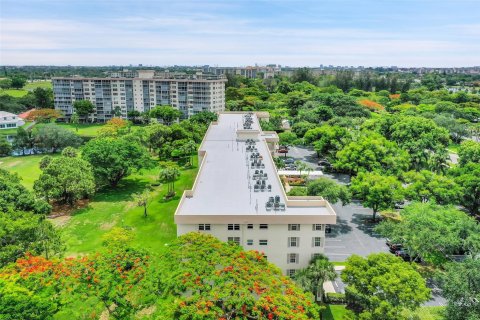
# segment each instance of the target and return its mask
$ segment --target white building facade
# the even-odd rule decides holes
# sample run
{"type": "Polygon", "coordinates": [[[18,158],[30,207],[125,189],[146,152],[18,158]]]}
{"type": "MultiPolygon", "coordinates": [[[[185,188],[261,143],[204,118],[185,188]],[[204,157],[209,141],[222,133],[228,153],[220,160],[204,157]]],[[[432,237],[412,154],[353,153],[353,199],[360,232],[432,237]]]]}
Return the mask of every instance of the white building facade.
{"type": "Polygon", "coordinates": [[[0,111],[0,130],[3,129],[11,129],[19,127],[25,124],[25,122],[15,114],[3,111],[0,111]]]}
{"type": "Polygon", "coordinates": [[[220,112],[225,110],[225,87],[226,77],[198,74],[194,75],[162,73],[147,70],[135,72],[135,78],[119,77],[117,73],[113,77],[103,78],[91,78],[71,77],[53,78],[54,106],[67,120],[74,112],[73,105],[76,100],[90,100],[95,107],[94,119],[103,123],[118,114],[123,118],[127,118],[128,112],[133,111],[146,112],[158,105],[169,105],[183,112],[182,118],[188,118],[202,111],[220,112]]]}
{"type": "Polygon", "coordinates": [[[246,250],[256,250],[264,253],[268,260],[278,266],[284,274],[292,276],[298,269],[306,267],[311,259],[317,254],[324,253],[325,243],[325,224],[336,224],[336,215],[329,203],[320,197],[288,197],[285,193],[273,161],[272,155],[278,144],[278,137],[275,132],[264,132],[260,129],[258,117],[254,114],[236,113],[221,113],[217,122],[210,125],[199,150],[200,168],[192,190],[185,190],[175,214],[175,222],[177,226],[177,235],[193,232],[208,233],[223,241],[231,241],[240,245],[246,250]]]}

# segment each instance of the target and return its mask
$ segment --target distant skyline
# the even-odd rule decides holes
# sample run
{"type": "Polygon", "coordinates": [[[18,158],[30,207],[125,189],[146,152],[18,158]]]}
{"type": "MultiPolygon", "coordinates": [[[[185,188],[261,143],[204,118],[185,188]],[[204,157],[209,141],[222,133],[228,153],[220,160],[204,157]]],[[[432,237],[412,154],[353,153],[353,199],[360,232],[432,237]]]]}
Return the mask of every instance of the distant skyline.
{"type": "Polygon", "coordinates": [[[323,65],[425,67],[464,67],[480,65],[480,0],[386,0],[380,1],[366,0],[268,1],[232,0],[228,1],[136,0],[129,1],[119,0],[0,0],[0,65],[87,65],[96,66],[119,65],[187,65],[236,66],[278,64],[295,67],[323,65]]]}

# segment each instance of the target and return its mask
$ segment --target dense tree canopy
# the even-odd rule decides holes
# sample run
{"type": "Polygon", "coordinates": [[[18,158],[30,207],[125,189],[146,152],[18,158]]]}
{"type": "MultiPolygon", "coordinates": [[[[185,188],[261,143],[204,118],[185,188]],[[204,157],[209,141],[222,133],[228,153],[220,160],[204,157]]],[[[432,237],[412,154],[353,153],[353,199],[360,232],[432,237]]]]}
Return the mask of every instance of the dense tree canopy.
{"type": "Polygon", "coordinates": [[[129,175],[132,171],[152,166],[150,156],[145,148],[135,141],[127,140],[123,138],[97,138],[88,142],[82,150],[82,158],[89,162],[93,169],[93,173],[98,186],[108,185],[115,188],[121,179],[129,175]]]}
{"type": "Polygon", "coordinates": [[[352,179],[350,190],[355,198],[356,197],[361,200],[364,207],[372,208],[373,212],[373,219],[375,220],[376,213],[380,211],[393,208],[396,202],[403,200],[403,190],[400,181],[393,176],[385,176],[378,173],[360,173],[358,176],[352,179]]]}
{"type": "Polygon", "coordinates": [[[400,213],[401,218],[399,222],[391,221],[384,221],[377,227],[377,231],[390,239],[395,243],[401,243],[408,252],[413,260],[418,257],[425,261],[436,265],[440,265],[448,261],[450,256],[467,253],[474,255],[480,253],[480,226],[476,223],[474,219],[452,206],[442,206],[431,203],[413,203],[404,208],[400,213]]]}
{"type": "Polygon", "coordinates": [[[86,161],[78,157],[72,157],[63,155],[53,159],[46,157],[40,162],[42,172],[39,178],[34,184],[34,189],[38,196],[44,197],[47,201],[52,200],[71,205],[73,205],[77,200],[91,196],[95,191],[95,181],[91,165],[86,161]]]}
{"type": "Polygon", "coordinates": [[[480,260],[480,259],[467,259],[460,263],[452,263],[446,266],[446,272],[440,274],[440,281],[444,296],[448,301],[446,309],[446,319],[453,320],[471,320],[480,319],[480,260]]]}
{"type": "Polygon", "coordinates": [[[419,307],[423,303],[430,299],[430,291],[427,287],[425,281],[412,265],[403,261],[399,258],[387,253],[381,253],[377,254],[372,254],[365,258],[355,255],[353,255],[347,259],[345,268],[341,275],[342,279],[347,285],[345,289],[346,293],[347,301],[360,317],[360,319],[365,320],[371,319],[398,320],[404,319],[401,313],[404,308],[413,310],[419,307]]]}
{"type": "Polygon", "coordinates": [[[307,195],[312,196],[321,196],[328,201],[332,203],[336,203],[341,200],[342,205],[348,204],[351,200],[351,195],[347,187],[339,184],[333,180],[326,177],[321,177],[312,181],[307,184],[307,195]]]}
{"type": "Polygon", "coordinates": [[[280,271],[263,257],[261,253],[253,251],[244,252],[238,245],[224,243],[209,235],[203,235],[196,233],[190,233],[179,238],[169,245],[162,257],[163,262],[160,269],[159,289],[162,295],[173,298],[167,311],[171,315],[166,318],[185,319],[191,319],[195,316],[204,318],[227,319],[241,318],[270,319],[318,319],[318,308],[311,295],[306,294],[289,279],[281,275],[280,271]]]}

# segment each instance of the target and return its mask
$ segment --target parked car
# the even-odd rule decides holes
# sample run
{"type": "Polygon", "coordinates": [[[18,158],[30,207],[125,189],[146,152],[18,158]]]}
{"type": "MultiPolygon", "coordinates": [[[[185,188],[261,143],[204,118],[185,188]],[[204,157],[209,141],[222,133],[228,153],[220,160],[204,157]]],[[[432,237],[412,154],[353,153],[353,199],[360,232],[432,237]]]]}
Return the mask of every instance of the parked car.
{"type": "Polygon", "coordinates": [[[402,244],[398,243],[395,243],[391,241],[391,240],[387,238],[386,241],[386,245],[388,246],[391,253],[394,253],[400,250],[402,250],[403,247],[402,244]]]}
{"type": "Polygon", "coordinates": [[[413,255],[413,257],[406,249],[402,249],[395,252],[395,255],[400,257],[405,261],[409,262],[412,261],[416,262],[420,262],[422,261],[417,255],[413,255]]]}
{"type": "Polygon", "coordinates": [[[284,163],[287,164],[292,164],[296,161],[292,158],[286,158],[288,159],[284,159],[284,163]]]}
{"type": "Polygon", "coordinates": [[[395,209],[403,209],[405,205],[405,201],[398,201],[400,202],[396,202],[394,206],[395,209]]]}

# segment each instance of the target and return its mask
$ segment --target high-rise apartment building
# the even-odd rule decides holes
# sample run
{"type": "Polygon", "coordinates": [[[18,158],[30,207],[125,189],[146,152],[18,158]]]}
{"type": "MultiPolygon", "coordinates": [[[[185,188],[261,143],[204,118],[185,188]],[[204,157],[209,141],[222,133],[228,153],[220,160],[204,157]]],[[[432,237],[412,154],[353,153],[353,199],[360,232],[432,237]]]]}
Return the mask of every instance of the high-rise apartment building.
{"type": "Polygon", "coordinates": [[[307,266],[312,257],[325,252],[325,224],[336,224],[336,213],[327,201],[320,197],[295,197],[287,196],[278,175],[272,156],[278,145],[278,135],[274,132],[263,132],[260,127],[257,115],[252,113],[220,113],[218,122],[211,124],[199,149],[199,171],[192,189],[184,192],[174,217],[177,228],[177,235],[193,232],[208,233],[223,241],[232,241],[242,246],[246,250],[257,250],[264,253],[268,260],[276,265],[287,275],[293,275],[297,270],[307,266]]]}
{"type": "Polygon", "coordinates": [[[129,111],[146,112],[158,105],[169,105],[182,111],[184,119],[202,111],[221,112],[225,107],[225,86],[226,78],[222,76],[200,74],[190,75],[165,72],[159,73],[148,70],[142,70],[134,72],[117,72],[106,78],[58,77],[52,79],[54,96],[54,106],[67,119],[74,113],[73,105],[76,100],[90,100],[95,107],[94,118],[98,121],[102,122],[110,120],[116,113],[125,119],[129,111]]]}

